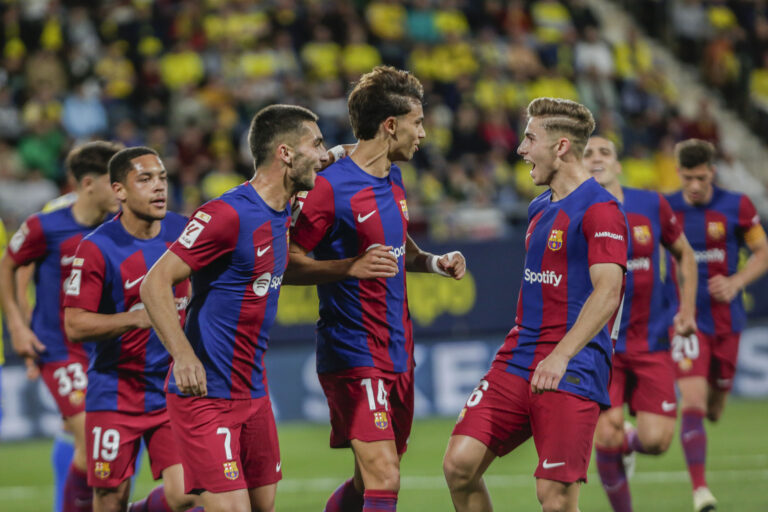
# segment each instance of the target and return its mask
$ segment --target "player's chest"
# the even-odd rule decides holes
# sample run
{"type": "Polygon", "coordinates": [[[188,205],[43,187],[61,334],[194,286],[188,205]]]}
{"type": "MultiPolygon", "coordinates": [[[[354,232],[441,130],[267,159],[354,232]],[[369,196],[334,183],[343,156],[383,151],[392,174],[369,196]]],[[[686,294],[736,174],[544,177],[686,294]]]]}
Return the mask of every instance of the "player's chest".
{"type": "Polygon", "coordinates": [[[733,238],[736,226],[735,217],[723,211],[715,210],[690,210],[675,212],[676,217],[683,227],[684,232],[692,247],[699,252],[714,248],[723,247],[733,238]]]}
{"type": "Polygon", "coordinates": [[[380,190],[370,188],[361,191],[349,198],[341,215],[337,215],[341,228],[346,234],[357,238],[359,245],[383,244],[400,246],[405,241],[409,218],[408,207],[405,195],[399,188],[391,188],[380,190]]]}
{"type": "Polygon", "coordinates": [[[630,250],[632,258],[645,257],[649,257],[653,255],[659,240],[659,234],[658,223],[653,222],[648,216],[639,213],[627,212],[626,214],[629,225],[631,240],[630,250]]]}
{"type": "Polygon", "coordinates": [[[540,258],[548,260],[566,260],[568,252],[574,247],[583,245],[584,239],[580,231],[578,223],[574,223],[566,213],[560,210],[547,210],[535,216],[528,228],[525,241],[528,258],[540,258]]]}
{"type": "Polygon", "coordinates": [[[140,287],[147,273],[158,259],[163,255],[172,242],[159,240],[154,243],[145,247],[125,250],[117,250],[107,256],[109,260],[108,275],[115,302],[123,302],[127,309],[140,302],[140,287]]]}
{"type": "Polygon", "coordinates": [[[288,258],[290,216],[279,219],[260,223],[255,222],[241,229],[241,234],[232,257],[233,270],[243,275],[254,277],[262,275],[266,272],[273,274],[282,274],[287,266],[288,258]]]}

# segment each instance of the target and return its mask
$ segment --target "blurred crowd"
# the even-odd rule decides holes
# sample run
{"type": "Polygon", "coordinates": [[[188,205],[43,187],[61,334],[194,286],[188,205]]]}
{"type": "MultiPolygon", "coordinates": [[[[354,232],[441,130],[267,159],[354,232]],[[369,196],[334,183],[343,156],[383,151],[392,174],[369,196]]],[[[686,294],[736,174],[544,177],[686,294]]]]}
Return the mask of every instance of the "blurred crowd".
{"type": "MultiPolygon", "coordinates": [[[[0,215],[14,224],[69,187],[62,168],[63,156],[76,143],[97,137],[150,146],[159,151],[172,178],[172,208],[185,213],[252,175],[246,135],[250,118],[258,108],[273,102],[302,104],[317,112],[328,146],[354,141],[347,118],[346,97],[351,83],[378,63],[410,69],[424,83],[426,140],[412,162],[401,165],[408,190],[412,232],[438,238],[502,236],[508,223],[524,220],[528,201],[540,192],[530,183],[529,168],[515,153],[529,100],[542,95],[578,100],[593,110],[600,133],[614,141],[622,157],[626,185],[670,191],[679,186],[672,149],[676,141],[693,136],[719,142],[718,128],[705,101],[694,119],[683,118],[675,107],[680,92],[655,68],[650,48],[631,29],[624,40],[612,46],[601,37],[599,18],[584,0],[357,0],[100,0],[0,0],[0,215]]],[[[735,3],[765,5],[761,2],[682,2],[683,6],[735,3]]],[[[725,153],[723,165],[740,165],[725,153]]]]}

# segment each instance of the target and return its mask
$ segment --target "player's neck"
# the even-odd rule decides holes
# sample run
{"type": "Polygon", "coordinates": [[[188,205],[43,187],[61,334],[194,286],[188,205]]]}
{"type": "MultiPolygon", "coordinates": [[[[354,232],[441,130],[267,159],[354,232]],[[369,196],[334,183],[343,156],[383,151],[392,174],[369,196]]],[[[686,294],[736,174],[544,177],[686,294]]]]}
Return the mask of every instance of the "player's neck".
{"type": "Polygon", "coordinates": [[[350,155],[353,162],[364,171],[373,176],[381,178],[385,178],[389,175],[392,163],[389,158],[387,145],[376,139],[360,141],[350,155]]]}
{"type": "Polygon", "coordinates": [[[120,217],[120,221],[124,229],[133,237],[139,239],[151,239],[155,237],[160,233],[161,227],[161,221],[153,219],[152,220],[140,218],[129,210],[124,208],[120,217]]]}
{"type": "Polygon", "coordinates": [[[80,193],[77,199],[72,205],[72,215],[77,223],[86,226],[94,226],[101,223],[103,221],[107,214],[95,205],[91,204],[87,197],[84,193],[80,193]]]}
{"type": "Polygon", "coordinates": [[[293,191],[289,189],[289,185],[283,181],[274,179],[275,173],[268,169],[263,170],[258,170],[249,183],[266,204],[275,211],[284,211],[293,191]]]}
{"type": "Polygon", "coordinates": [[[623,189],[619,181],[615,180],[614,182],[605,187],[607,191],[611,193],[620,203],[624,203],[624,194],[623,189]]]}
{"type": "Polygon", "coordinates": [[[565,198],[583,183],[589,179],[590,175],[580,163],[567,163],[563,162],[559,170],[554,175],[549,185],[552,192],[551,197],[551,201],[559,201],[565,198]]]}
{"type": "Polygon", "coordinates": [[[682,193],[684,201],[689,205],[694,206],[701,206],[709,204],[712,199],[714,192],[714,187],[710,187],[707,193],[701,201],[695,202],[687,196],[685,192],[682,193]]]}

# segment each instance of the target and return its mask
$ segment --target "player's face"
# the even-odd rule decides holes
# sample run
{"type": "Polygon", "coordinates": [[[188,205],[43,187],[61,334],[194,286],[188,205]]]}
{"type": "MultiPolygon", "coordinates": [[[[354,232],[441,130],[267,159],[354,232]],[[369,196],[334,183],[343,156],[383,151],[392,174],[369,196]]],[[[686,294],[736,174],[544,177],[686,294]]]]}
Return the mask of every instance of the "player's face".
{"type": "Polygon", "coordinates": [[[124,211],[129,210],[137,217],[147,221],[162,220],[167,214],[167,172],[162,162],[156,155],[148,154],[131,159],[132,169],[127,173],[124,183],[114,183],[116,194],[123,204],[124,211]]]}
{"type": "Polygon", "coordinates": [[[295,147],[295,154],[289,176],[293,184],[294,192],[310,190],[314,188],[315,180],[318,172],[324,167],[328,160],[328,154],[323,139],[322,134],[318,126],[315,122],[305,122],[301,137],[295,147]]]}
{"type": "Polygon", "coordinates": [[[549,185],[555,173],[556,143],[552,141],[546,132],[541,118],[533,117],[528,120],[523,140],[516,151],[527,163],[532,164],[530,174],[535,185],[549,185]]]}
{"type": "Polygon", "coordinates": [[[687,202],[694,205],[707,203],[711,197],[714,174],[714,169],[706,163],[692,168],[679,167],[678,169],[681,180],[683,195],[687,202]]]}
{"type": "Polygon", "coordinates": [[[583,161],[587,169],[600,185],[606,187],[613,184],[621,171],[621,165],[618,161],[614,145],[611,141],[602,137],[592,137],[589,140],[584,153],[583,161]]]}
{"type": "Polygon", "coordinates": [[[114,192],[110,182],[110,178],[108,173],[98,176],[94,175],[91,187],[90,192],[95,200],[95,204],[104,212],[116,213],[120,208],[120,204],[114,192]]]}
{"type": "Polygon", "coordinates": [[[413,99],[411,102],[411,110],[406,114],[396,117],[396,124],[394,142],[390,150],[389,157],[391,161],[407,161],[413,158],[414,153],[416,152],[421,141],[426,135],[423,123],[424,117],[422,103],[413,99]]]}

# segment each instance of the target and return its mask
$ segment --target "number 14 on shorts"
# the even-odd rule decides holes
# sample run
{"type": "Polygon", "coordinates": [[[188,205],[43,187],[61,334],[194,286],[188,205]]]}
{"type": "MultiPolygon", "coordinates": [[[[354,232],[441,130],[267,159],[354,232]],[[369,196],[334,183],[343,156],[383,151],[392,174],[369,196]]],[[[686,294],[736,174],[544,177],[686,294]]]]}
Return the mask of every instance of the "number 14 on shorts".
{"type": "Polygon", "coordinates": [[[387,392],[383,380],[377,378],[377,392],[374,398],[373,384],[371,378],[361,379],[361,386],[365,388],[370,410],[375,411],[377,408],[377,404],[384,407],[385,411],[389,409],[387,397],[387,392]]]}

